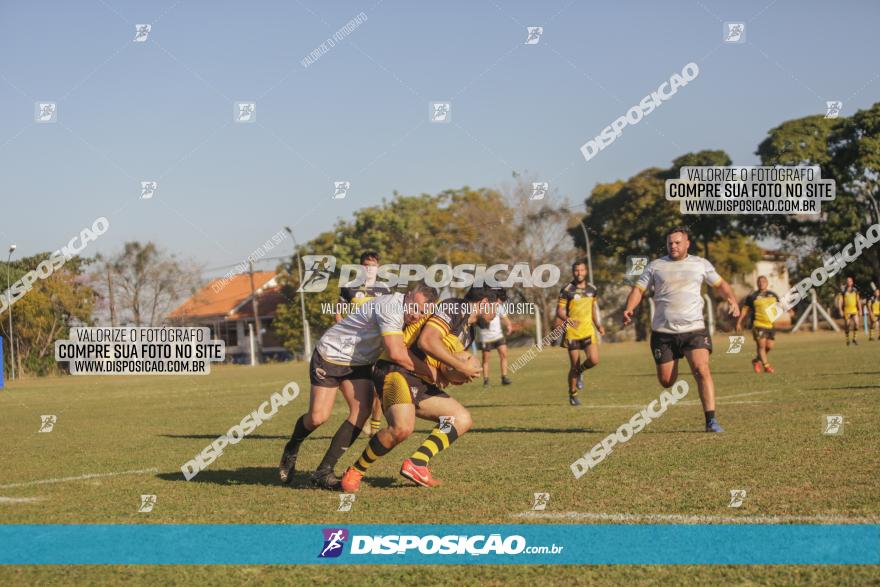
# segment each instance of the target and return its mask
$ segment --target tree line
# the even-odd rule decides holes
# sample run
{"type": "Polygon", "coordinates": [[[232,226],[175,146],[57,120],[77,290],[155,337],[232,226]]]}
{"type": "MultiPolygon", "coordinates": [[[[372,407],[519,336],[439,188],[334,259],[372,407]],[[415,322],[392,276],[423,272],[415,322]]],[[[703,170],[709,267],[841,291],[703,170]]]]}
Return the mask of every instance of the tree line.
{"type": "MultiPolygon", "coordinates": [[[[679,177],[681,166],[731,165],[731,159],[723,150],[706,150],[680,155],[667,167],[650,167],[627,179],[597,184],[585,199],[582,211],[576,211],[556,191],[535,198],[531,177],[514,173],[510,182],[497,188],[461,188],[413,196],[396,193],[378,205],[364,208],[297,248],[300,254],[334,254],[339,264],[356,263],[361,252],[378,251],[384,263],[445,264],[550,263],[558,266],[565,281],[572,261],[585,253],[584,229],[590,238],[595,284],[601,289],[604,315],[616,312],[628,286],[624,279],[626,258],[632,255],[662,256],[665,252],[664,232],[676,224],[687,224],[693,232],[694,253],[709,258],[723,275],[746,274],[760,258],[759,241],[776,242],[793,260],[790,266],[792,282],[804,277],[870,225],[880,222],[880,102],[849,117],[829,118],[819,115],[787,121],[770,130],[755,148],[762,165],[818,165],[823,177],[836,180],[837,198],[823,204],[820,217],[776,215],[680,215],[677,203],[665,201],[665,180],[679,177]]],[[[32,291],[14,304],[17,371],[43,375],[54,370],[54,341],[72,326],[89,324],[160,326],[177,303],[200,288],[200,269],[151,243],[127,242],[114,256],[72,259],[46,280],[37,280],[32,291]]],[[[278,307],[274,327],[290,351],[301,352],[303,343],[295,256],[278,266],[282,290],[288,301],[278,307]]],[[[333,280],[325,291],[305,296],[313,340],[335,321],[332,314],[322,314],[321,305],[338,299],[338,282],[333,280]]],[[[511,301],[533,303],[539,308],[545,333],[551,327],[558,289],[517,288],[511,301]]],[[[864,288],[880,281],[880,248],[870,248],[846,270],[864,288]]],[[[12,283],[50,256],[48,252],[0,264],[0,280],[8,268],[12,283]]],[[[844,276],[840,274],[817,290],[823,302],[830,305],[844,276]]],[[[0,324],[8,370],[8,322],[3,311],[0,324]]],[[[645,335],[644,316],[638,329],[645,335]]]]}

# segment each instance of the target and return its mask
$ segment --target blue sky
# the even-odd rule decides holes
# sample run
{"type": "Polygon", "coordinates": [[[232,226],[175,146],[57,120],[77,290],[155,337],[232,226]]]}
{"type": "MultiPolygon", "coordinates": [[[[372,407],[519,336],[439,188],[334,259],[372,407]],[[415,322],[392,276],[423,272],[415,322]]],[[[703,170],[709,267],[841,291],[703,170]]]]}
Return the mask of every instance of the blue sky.
{"type": "MultiPolygon", "coordinates": [[[[1,245],[17,242],[19,256],[57,248],[102,215],[112,226],[85,254],[117,251],[125,240],[152,240],[172,252],[213,267],[237,263],[285,225],[291,225],[300,241],[309,239],[361,207],[373,205],[397,191],[406,194],[432,193],[465,185],[499,187],[517,170],[550,182],[554,192],[579,207],[596,183],[627,177],[649,166],[665,166],[682,152],[724,148],[737,164],[755,164],[754,150],[767,131],[784,120],[824,112],[825,100],[842,100],[844,116],[880,100],[880,42],[875,30],[880,8],[876,2],[762,1],[588,2],[402,2],[230,2],[81,0],[77,2],[0,2],[0,155],[3,161],[1,245]],[[692,60],[700,66],[700,76],[587,163],[579,147],[692,60]],[[368,19],[307,69],[299,61],[362,11],[368,19]],[[38,125],[34,120],[34,101],[58,102],[58,123],[38,125]],[[257,101],[257,123],[233,124],[234,101],[257,101]],[[746,43],[722,44],[723,21],[746,22],[746,43]],[[450,100],[452,124],[428,123],[429,102],[450,100]],[[159,193],[151,200],[139,200],[140,180],[159,180],[159,193]],[[346,200],[331,199],[334,179],[353,182],[346,200]],[[539,44],[525,45],[527,25],[545,27],[539,44]],[[137,23],[153,25],[146,43],[132,43],[137,23]]],[[[289,240],[272,253],[289,254],[289,240]]]]}

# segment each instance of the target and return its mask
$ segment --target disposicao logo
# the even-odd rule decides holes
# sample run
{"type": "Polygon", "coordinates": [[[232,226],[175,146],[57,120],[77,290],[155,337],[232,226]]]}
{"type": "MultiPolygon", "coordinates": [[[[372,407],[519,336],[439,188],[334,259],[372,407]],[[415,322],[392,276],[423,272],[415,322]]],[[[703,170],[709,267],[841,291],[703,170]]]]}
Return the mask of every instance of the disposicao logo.
{"type": "Polygon", "coordinates": [[[342,554],[344,545],[349,536],[348,530],[339,528],[324,528],[322,531],[324,539],[322,551],[319,554],[319,558],[331,558],[338,557],[342,554]]]}

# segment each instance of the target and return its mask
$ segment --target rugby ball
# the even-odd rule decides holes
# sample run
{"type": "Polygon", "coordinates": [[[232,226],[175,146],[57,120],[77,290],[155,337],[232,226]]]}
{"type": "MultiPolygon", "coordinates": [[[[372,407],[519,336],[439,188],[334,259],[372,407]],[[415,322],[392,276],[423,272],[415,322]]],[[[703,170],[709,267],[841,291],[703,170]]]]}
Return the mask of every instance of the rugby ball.
{"type": "MultiPolygon", "coordinates": [[[[458,385],[468,382],[468,377],[463,373],[444,364],[440,367],[443,373],[450,383],[458,385]]],[[[481,365],[477,358],[467,351],[460,351],[453,354],[459,359],[465,361],[474,369],[480,369],[481,365]]]]}

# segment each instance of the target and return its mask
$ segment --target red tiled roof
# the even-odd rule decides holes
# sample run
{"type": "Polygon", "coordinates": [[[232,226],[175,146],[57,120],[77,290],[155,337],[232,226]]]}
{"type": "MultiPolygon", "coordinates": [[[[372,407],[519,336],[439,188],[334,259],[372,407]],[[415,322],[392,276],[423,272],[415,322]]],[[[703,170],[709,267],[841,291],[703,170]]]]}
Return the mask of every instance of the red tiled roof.
{"type": "MultiPolygon", "coordinates": [[[[169,318],[178,320],[188,318],[225,317],[241,303],[250,299],[251,293],[250,275],[246,273],[226,278],[213,280],[171,313],[169,318]]],[[[277,275],[274,271],[257,271],[253,273],[254,281],[254,286],[257,291],[277,275]]],[[[258,304],[263,296],[261,291],[258,295],[258,304]]],[[[263,315],[262,308],[260,312],[263,315]]]]}
{"type": "MultiPolygon", "coordinates": [[[[261,318],[275,317],[277,306],[283,304],[286,300],[279,287],[267,289],[257,295],[258,311],[261,318]]],[[[247,318],[253,319],[253,304],[247,303],[227,319],[231,320],[235,320],[247,318]]]]}

